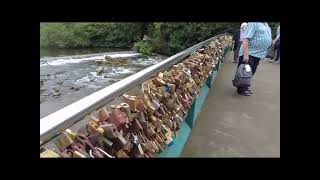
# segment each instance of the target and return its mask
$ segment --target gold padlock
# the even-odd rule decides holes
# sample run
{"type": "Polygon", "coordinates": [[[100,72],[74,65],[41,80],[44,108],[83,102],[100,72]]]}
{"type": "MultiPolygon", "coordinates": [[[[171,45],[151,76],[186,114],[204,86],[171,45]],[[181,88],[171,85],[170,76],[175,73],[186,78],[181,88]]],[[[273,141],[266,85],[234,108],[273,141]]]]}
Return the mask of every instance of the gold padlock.
{"type": "Polygon", "coordinates": [[[103,134],[104,132],[104,131],[96,122],[92,121],[90,121],[87,125],[87,130],[89,134],[94,134],[99,133],[103,134]]]}
{"type": "Polygon", "coordinates": [[[67,132],[66,133],[65,131],[61,133],[57,138],[56,140],[55,138],[55,144],[61,152],[62,151],[64,150],[74,142],[67,132]]]}
{"type": "Polygon", "coordinates": [[[66,129],[65,132],[69,134],[68,135],[72,138],[73,142],[76,138],[77,134],[72,132],[70,129],[66,129]]]}
{"type": "Polygon", "coordinates": [[[162,80],[164,79],[161,79],[158,77],[155,78],[151,81],[157,86],[165,86],[166,82],[164,81],[162,80]]]}
{"type": "Polygon", "coordinates": [[[59,154],[52,150],[46,150],[40,154],[40,157],[43,158],[56,158],[61,157],[59,154]]]}
{"type": "Polygon", "coordinates": [[[116,156],[119,158],[127,158],[128,157],[126,153],[122,150],[120,150],[116,152],[116,156]]]}
{"type": "Polygon", "coordinates": [[[78,151],[74,151],[73,153],[73,157],[78,158],[86,158],[86,156],[85,156],[78,151]]]}

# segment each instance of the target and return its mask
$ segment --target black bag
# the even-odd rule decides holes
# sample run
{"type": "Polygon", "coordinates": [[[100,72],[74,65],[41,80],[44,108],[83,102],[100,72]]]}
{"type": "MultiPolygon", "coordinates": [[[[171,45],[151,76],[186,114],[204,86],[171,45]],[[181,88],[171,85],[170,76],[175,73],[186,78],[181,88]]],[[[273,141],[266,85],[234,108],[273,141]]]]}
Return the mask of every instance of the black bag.
{"type": "Polygon", "coordinates": [[[266,58],[274,59],[275,53],[275,49],[273,44],[268,50],[266,58]]]}
{"type": "Polygon", "coordinates": [[[234,88],[235,87],[250,87],[251,83],[252,75],[252,71],[247,72],[245,66],[249,64],[241,64],[238,68],[236,72],[236,74],[234,80],[232,80],[234,88]]]}

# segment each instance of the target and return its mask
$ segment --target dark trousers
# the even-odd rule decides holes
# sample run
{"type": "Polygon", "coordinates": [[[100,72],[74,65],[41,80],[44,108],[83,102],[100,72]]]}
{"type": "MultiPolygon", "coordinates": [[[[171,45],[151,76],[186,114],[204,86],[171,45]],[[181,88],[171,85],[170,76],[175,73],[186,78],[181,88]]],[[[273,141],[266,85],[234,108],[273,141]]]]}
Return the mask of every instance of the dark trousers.
{"type": "Polygon", "coordinates": [[[239,56],[239,52],[242,42],[239,42],[238,45],[234,51],[234,62],[237,63],[238,61],[239,56]]]}
{"type": "MultiPolygon", "coordinates": [[[[257,67],[259,64],[260,58],[255,57],[251,56],[249,56],[249,59],[248,64],[250,65],[252,73],[252,75],[254,75],[256,71],[257,67]]],[[[240,56],[239,59],[238,63],[238,67],[242,64],[244,64],[243,60],[243,56],[240,56]]],[[[239,92],[245,91],[248,87],[238,87],[237,90],[239,92]]]]}
{"type": "Polygon", "coordinates": [[[280,57],[280,47],[278,46],[276,47],[275,48],[276,56],[275,61],[278,61],[280,57]]]}

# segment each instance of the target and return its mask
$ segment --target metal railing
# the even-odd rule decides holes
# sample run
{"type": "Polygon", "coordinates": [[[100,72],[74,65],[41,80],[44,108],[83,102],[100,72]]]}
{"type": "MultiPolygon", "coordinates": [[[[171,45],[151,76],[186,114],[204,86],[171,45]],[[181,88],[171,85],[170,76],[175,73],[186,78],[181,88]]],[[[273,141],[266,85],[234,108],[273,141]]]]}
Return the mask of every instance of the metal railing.
{"type": "Polygon", "coordinates": [[[179,62],[192,53],[201,47],[206,45],[220,37],[225,35],[228,33],[224,33],[213,37],[197,44],[189,48],[174,55],[159,63],[149,67],[143,70],[111,85],[92,94],[87,96],[82,99],[67,106],[41,119],[40,120],[40,146],[46,142],[52,139],[64,130],[70,127],[82,119],[87,115],[96,110],[102,107],[111,101],[115,98],[126,92],[128,89],[133,87],[139,83],[141,83],[157,73],[166,69],[175,64],[179,62]]]}

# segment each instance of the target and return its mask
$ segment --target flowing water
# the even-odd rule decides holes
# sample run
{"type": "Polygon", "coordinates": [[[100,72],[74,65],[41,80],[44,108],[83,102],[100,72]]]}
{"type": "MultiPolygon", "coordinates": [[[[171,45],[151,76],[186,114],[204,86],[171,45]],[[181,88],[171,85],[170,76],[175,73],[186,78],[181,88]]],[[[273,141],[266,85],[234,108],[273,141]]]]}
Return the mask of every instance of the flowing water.
{"type": "Polygon", "coordinates": [[[40,118],[44,117],[92,93],[110,85],[143,69],[164,60],[166,57],[159,55],[145,56],[135,51],[113,51],[103,52],[107,49],[78,49],[76,50],[40,50],[40,118]],[[99,63],[105,59],[105,54],[112,58],[110,65],[103,65],[99,63]],[[128,63],[115,63],[120,59],[124,60],[128,63]],[[100,74],[97,69],[101,69],[103,66],[103,70],[100,74]]]}

